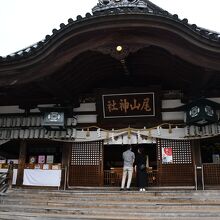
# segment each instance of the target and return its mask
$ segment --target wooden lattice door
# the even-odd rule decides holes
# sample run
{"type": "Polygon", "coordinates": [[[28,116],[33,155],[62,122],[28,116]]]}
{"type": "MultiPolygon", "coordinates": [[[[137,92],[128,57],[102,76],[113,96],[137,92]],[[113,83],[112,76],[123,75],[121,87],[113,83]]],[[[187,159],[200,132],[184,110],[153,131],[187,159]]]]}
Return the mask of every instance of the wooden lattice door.
{"type": "Polygon", "coordinates": [[[74,143],[72,146],[71,152],[71,156],[69,170],[69,186],[102,186],[103,184],[103,142],[101,141],[97,141],[93,142],[86,142],[74,143]]]}
{"type": "Polygon", "coordinates": [[[194,168],[193,164],[192,147],[191,141],[177,140],[170,140],[158,139],[157,141],[158,153],[158,158],[159,180],[159,185],[164,186],[194,186],[195,182],[194,181],[194,168]],[[172,162],[167,162],[163,160],[162,156],[162,152],[165,148],[171,148],[172,150],[172,162]]]}

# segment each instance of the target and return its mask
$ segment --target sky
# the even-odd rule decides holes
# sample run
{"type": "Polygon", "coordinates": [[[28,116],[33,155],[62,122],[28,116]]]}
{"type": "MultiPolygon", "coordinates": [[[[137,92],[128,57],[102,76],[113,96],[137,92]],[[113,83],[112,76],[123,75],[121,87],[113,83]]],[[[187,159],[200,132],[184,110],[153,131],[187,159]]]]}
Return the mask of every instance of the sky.
{"type": "MultiPolygon", "coordinates": [[[[71,18],[75,20],[77,15],[81,15],[84,17],[87,12],[91,13],[91,9],[98,3],[98,0],[0,0],[0,56],[5,56],[12,53],[27,47],[43,39],[47,34],[51,35],[54,28],[60,29],[59,28],[60,23],[67,23],[68,19],[71,18]]],[[[215,31],[220,33],[220,15],[219,11],[220,5],[220,0],[209,0],[208,3],[204,0],[150,0],[155,4],[173,14],[178,14],[180,19],[187,18],[190,23],[211,30],[215,31]]]]}

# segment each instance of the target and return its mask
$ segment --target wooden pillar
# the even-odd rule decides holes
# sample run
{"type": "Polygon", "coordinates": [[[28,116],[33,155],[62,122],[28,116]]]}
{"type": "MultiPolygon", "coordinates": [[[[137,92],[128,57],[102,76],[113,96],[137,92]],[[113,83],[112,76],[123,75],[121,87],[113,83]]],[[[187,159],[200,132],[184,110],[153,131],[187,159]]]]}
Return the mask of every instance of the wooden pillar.
{"type": "Polygon", "coordinates": [[[61,188],[64,189],[67,187],[66,184],[66,182],[68,174],[69,160],[70,160],[71,150],[72,143],[64,143],[62,147],[62,167],[61,184],[61,188]]]}
{"type": "Polygon", "coordinates": [[[12,187],[13,177],[13,169],[14,163],[11,161],[9,165],[8,172],[8,176],[7,174],[8,180],[9,189],[13,188],[12,187]]]}
{"type": "Polygon", "coordinates": [[[20,143],[20,147],[19,160],[18,169],[17,178],[16,185],[18,186],[22,186],[23,184],[23,177],[25,165],[26,159],[26,155],[27,145],[25,141],[23,139],[20,143]]]}
{"type": "MultiPolygon", "coordinates": [[[[195,179],[196,177],[195,181],[197,181],[197,189],[202,189],[202,161],[200,147],[200,141],[198,140],[196,140],[192,142],[193,146],[193,155],[194,159],[195,175],[195,179]]],[[[196,183],[195,184],[196,186],[196,183]]]]}
{"type": "Polygon", "coordinates": [[[101,162],[100,167],[100,174],[101,172],[100,179],[100,185],[98,186],[102,186],[100,187],[104,186],[104,143],[102,140],[102,144],[100,146],[100,151],[99,149],[100,153],[100,164],[101,162]]]}

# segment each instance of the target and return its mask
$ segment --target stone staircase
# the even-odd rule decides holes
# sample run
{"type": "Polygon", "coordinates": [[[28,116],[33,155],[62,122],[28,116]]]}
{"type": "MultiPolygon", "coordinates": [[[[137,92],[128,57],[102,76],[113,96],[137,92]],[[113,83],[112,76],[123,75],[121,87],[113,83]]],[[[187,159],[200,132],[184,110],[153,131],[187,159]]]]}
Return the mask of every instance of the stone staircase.
{"type": "Polygon", "coordinates": [[[197,191],[193,190],[164,190],[166,189],[149,190],[145,192],[133,191],[121,191],[117,188],[107,188],[93,189],[85,188],[83,189],[68,190],[64,191],[39,189],[12,189],[4,196],[0,196],[0,219],[21,220],[53,220],[84,219],[127,219],[125,220],[134,219],[142,220],[140,219],[158,220],[162,219],[166,220],[181,219],[187,220],[191,219],[195,220],[200,219],[209,220],[220,220],[220,191],[218,190],[197,191]]]}

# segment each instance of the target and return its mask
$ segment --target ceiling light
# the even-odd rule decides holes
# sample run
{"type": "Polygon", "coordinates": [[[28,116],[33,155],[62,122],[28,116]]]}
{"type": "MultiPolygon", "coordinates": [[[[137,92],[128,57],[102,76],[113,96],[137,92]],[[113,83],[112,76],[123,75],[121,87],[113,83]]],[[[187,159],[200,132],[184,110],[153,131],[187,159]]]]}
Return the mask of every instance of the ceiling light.
{"type": "Polygon", "coordinates": [[[116,47],[116,51],[119,52],[121,52],[123,49],[123,47],[119,45],[116,47]]]}

